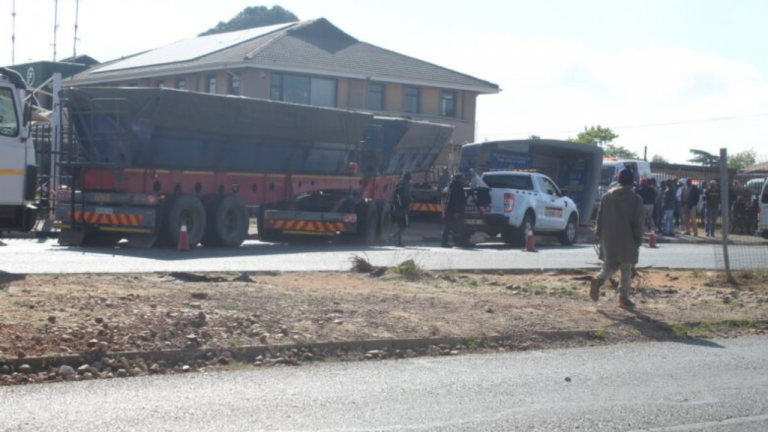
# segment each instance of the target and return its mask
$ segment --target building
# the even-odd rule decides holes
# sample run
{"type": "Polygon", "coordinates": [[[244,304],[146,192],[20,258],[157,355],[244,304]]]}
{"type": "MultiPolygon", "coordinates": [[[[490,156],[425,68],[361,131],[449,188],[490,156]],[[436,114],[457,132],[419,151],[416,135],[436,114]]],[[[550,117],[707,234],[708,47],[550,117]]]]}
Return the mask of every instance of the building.
{"type": "MultiPolygon", "coordinates": [[[[96,66],[65,80],[67,86],[109,86],[165,87],[212,93],[238,95],[322,106],[369,111],[382,115],[398,116],[453,125],[455,129],[452,139],[453,153],[463,144],[475,141],[476,98],[483,94],[494,94],[500,91],[498,85],[467,75],[360,41],[322,19],[285,24],[194,38],[96,66]]],[[[446,152],[438,163],[447,163],[451,152],[446,152]]]]}

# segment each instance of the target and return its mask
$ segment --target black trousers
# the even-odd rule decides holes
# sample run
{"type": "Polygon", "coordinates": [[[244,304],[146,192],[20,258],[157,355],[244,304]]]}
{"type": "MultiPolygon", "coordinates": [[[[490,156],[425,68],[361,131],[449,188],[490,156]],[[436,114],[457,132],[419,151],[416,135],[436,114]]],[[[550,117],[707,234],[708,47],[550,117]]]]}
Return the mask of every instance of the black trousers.
{"type": "Polygon", "coordinates": [[[446,213],[444,219],[444,223],[443,227],[441,245],[450,245],[450,238],[452,234],[457,235],[461,237],[464,232],[464,215],[460,214],[452,213],[446,213]]]}

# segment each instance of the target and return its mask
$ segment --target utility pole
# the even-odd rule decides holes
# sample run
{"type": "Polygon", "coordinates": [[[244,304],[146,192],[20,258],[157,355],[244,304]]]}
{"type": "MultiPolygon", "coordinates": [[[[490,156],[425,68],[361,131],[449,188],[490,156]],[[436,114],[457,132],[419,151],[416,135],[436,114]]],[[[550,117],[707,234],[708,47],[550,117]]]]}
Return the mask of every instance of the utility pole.
{"type": "Polygon", "coordinates": [[[12,9],[12,65],[15,65],[15,32],[16,10],[16,0],[13,0],[12,9]]]}
{"type": "Polygon", "coordinates": [[[56,62],[57,52],[57,41],[58,19],[58,0],[54,0],[54,28],[53,51],[53,62],[56,62]]]}
{"type": "Polygon", "coordinates": [[[76,4],[75,21],[74,28],[74,32],[73,55],[73,63],[76,62],[77,53],[77,49],[78,35],[77,37],[78,27],[79,5],[79,0],[75,0],[76,4]]]}

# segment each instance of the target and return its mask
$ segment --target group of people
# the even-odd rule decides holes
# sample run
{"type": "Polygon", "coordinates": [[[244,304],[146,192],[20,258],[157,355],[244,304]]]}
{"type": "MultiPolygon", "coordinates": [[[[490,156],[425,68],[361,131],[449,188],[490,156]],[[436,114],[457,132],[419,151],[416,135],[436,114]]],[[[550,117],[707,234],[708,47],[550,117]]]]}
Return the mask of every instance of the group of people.
{"type": "MultiPolygon", "coordinates": [[[[447,167],[444,167],[439,178],[439,187],[441,191],[447,188],[447,197],[443,206],[443,225],[441,246],[445,248],[452,247],[450,242],[452,237],[463,232],[464,226],[464,215],[466,204],[466,199],[464,175],[460,172],[450,176],[447,167]]],[[[392,214],[396,227],[394,232],[388,235],[389,242],[400,247],[404,247],[402,237],[405,231],[410,224],[410,206],[412,199],[411,173],[406,171],[401,176],[395,188],[392,203],[392,214]]]]}

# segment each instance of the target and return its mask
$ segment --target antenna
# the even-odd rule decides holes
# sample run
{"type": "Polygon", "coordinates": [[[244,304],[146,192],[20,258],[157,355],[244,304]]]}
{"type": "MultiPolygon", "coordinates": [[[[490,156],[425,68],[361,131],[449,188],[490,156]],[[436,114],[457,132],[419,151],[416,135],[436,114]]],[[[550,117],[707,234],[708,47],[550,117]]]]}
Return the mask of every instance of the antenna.
{"type": "Polygon", "coordinates": [[[56,62],[57,50],[57,41],[58,19],[58,0],[54,0],[55,5],[54,18],[54,28],[53,51],[53,62],[56,62]]]}
{"type": "Polygon", "coordinates": [[[79,0],[75,0],[76,6],[75,18],[74,31],[73,55],[72,63],[76,62],[77,53],[77,49],[78,35],[77,37],[78,27],[79,5],[79,0]]]}
{"type": "Polygon", "coordinates": [[[15,65],[15,38],[16,40],[15,31],[16,9],[16,0],[13,0],[12,13],[12,65],[15,65]]]}

